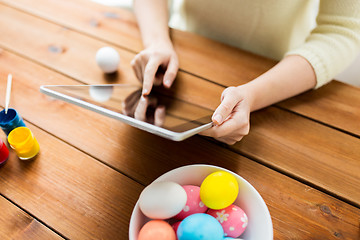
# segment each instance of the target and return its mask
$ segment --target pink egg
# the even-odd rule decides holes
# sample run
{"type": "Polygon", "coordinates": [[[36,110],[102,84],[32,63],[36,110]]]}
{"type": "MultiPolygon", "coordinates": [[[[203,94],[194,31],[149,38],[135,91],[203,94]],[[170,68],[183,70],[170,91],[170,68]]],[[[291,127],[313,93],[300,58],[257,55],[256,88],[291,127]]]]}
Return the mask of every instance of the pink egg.
{"type": "Polygon", "coordinates": [[[183,188],[184,188],[187,195],[187,201],[184,208],[183,209],[179,214],[174,217],[177,219],[182,220],[186,218],[188,216],[197,213],[204,213],[206,212],[208,208],[204,205],[200,198],[200,187],[192,185],[184,185],[183,188]]]}
{"type": "Polygon", "coordinates": [[[179,221],[173,224],[172,225],[173,230],[174,228],[175,233],[176,233],[179,226],[181,222],[182,221],[179,221]]]}
{"type": "MultiPolygon", "coordinates": [[[[171,225],[175,232],[176,236],[177,234],[177,230],[181,222],[182,221],[177,221],[179,222],[175,222],[175,223],[171,225]]],[[[177,236],[176,237],[176,239],[178,239],[177,236]]]]}
{"type": "Polygon", "coordinates": [[[162,240],[176,240],[176,234],[170,224],[162,220],[152,220],[148,222],[141,228],[141,229],[138,236],[138,240],[155,240],[153,239],[162,240]]]}
{"type": "Polygon", "coordinates": [[[214,217],[219,221],[223,228],[226,237],[231,237],[235,238],[240,236],[245,230],[247,226],[248,222],[248,220],[247,216],[243,210],[239,207],[235,205],[231,205],[228,207],[223,209],[217,210],[209,209],[206,213],[214,217]]]}

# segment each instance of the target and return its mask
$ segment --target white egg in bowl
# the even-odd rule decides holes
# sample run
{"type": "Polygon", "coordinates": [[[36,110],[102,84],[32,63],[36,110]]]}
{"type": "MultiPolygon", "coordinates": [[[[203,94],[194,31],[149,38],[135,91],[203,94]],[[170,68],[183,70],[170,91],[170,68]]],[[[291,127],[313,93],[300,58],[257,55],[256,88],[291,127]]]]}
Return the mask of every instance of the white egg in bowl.
{"type": "MultiPolygon", "coordinates": [[[[219,171],[224,171],[233,175],[237,180],[239,188],[239,193],[234,203],[236,205],[242,208],[248,217],[248,222],[247,227],[243,234],[240,237],[240,239],[249,240],[273,240],[273,229],[271,217],[268,209],[263,199],[254,187],[248,182],[237,174],[226,169],[211,165],[195,164],[197,165],[189,165],[174,169],[162,175],[153,182],[171,181],[183,185],[195,185],[200,186],[206,177],[212,173],[219,171]]],[[[135,206],[132,213],[129,226],[129,240],[138,240],[138,234],[143,225],[150,220],[141,211],[139,207],[139,200],[135,206]]]]}

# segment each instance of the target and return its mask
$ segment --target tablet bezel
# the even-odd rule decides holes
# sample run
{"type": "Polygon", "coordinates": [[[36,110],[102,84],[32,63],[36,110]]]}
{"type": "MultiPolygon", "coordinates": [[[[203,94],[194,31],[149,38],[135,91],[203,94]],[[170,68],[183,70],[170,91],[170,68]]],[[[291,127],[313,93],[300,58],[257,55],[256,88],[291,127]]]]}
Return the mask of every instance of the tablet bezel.
{"type": "Polygon", "coordinates": [[[139,120],[134,118],[90,103],[64,94],[48,88],[49,87],[58,87],[95,86],[113,86],[122,85],[124,86],[129,84],[99,84],[95,85],[44,85],[40,86],[40,92],[63,101],[76,105],[109,117],[113,118],[137,128],[171,140],[176,141],[181,141],[186,139],[204,130],[211,128],[213,124],[212,122],[207,123],[192,129],[182,132],[176,132],[145,122],[139,120]]]}

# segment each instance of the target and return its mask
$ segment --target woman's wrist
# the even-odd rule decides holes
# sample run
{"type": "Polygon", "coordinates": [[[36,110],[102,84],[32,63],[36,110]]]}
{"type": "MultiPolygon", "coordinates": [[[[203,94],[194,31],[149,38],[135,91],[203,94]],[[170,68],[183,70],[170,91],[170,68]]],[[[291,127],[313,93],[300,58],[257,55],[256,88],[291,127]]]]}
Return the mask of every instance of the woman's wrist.
{"type": "Polygon", "coordinates": [[[145,41],[144,40],[144,45],[145,49],[148,48],[173,48],[173,46],[171,40],[169,36],[163,36],[161,37],[152,37],[145,41]]]}
{"type": "Polygon", "coordinates": [[[247,83],[242,85],[237,86],[239,92],[242,97],[242,98],[246,100],[249,106],[250,110],[250,112],[254,111],[256,107],[255,106],[256,99],[257,95],[255,89],[250,85],[252,84],[247,83]]]}

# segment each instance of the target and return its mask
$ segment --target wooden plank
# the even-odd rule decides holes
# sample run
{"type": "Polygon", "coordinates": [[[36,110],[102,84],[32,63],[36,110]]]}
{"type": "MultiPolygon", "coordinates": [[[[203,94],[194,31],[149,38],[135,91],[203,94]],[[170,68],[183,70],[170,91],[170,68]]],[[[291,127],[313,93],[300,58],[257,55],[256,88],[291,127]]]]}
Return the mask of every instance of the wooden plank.
{"type": "Polygon", "coordinates": [[[316,120],[319,120],[336,128],[338,128],[355,135],[360,136],[360,88],[348,85],[344,83],[334,81],[315,91],[310,91],[306,93],[279,103],[278,106],[291,110],[316,120]]]}
{"type": "MultiPolygon", "coordinates": [[[[360,154],[360,149],[356,147],[360,140],[328,129],[334,138],[344,139],[336,147],[341,148],[350,155],[346,157],[339,151],[333,148],[333,144],[328,137],[328,130],[320,125],[307,120],[298,120],[306,124],[299,124],[295,121],[290,123],[286,119],[290,116],[295,117],[284,111],[279,110],[272,113],[278,116],[274,125],[262,123],[260,119],[275,118],[266,114],[270,113],[265,111],[257,117],[261,124],[252,125],[249,140],[245,139],[240,145],[248,146],[254,143],[262,142],[264,145],[268,144],[266,134],[273,129],[271,137],[282,139],[283,142],[275,140],[271,148],[262,147],[262,151],[254,151],[252,146],[242,148],[242,153],[249,155],[281,170],[292,176],[314,182],[317,186],[326,190],[357,205],[360,205],[360,193],[353,187],[360,183],[360,179],[354,175],[359,169],[360,164],[357,160],[360,154]],[[325,165],[334,169],[321,168],[315,172],[310,168],[304,168],[304,164],[298,161],[294,162],[289,161],[295,153],[301,159],[304,155],[304,148],[313,151],[312,157],[307,159],[306,164],[323,162],[324,156],[334,160],[325,165]],[[296,149],[292,146],[307,144],[297,138],[299,132],[307,133],[307,136],[317,136],[325,141],[324,146],[318,146],[318,142],[311,143],[312,148],[305,145],[296,149]],[[285,138],[277,128],[287,125],[289,129],[289,133],[293,134],[292,139],[290,135],[285,138]],[[353,176],[353,182],[347,182],[344,186],[342,179],[344,175],[353,176]],[[279,156],[273,154],[273,148],[282,153],[280,159],[272,159],[279,156]],[[330,180],[326,176],[330,173],[334,174],[330,180]],[[321,171],[320,175],[317,171],[321,171]]],[[[11,40],[10,36],[14,37],[20,33],[24,33],[24,39],[29,34],[36,38],[40,38],[44,35],[51,35],[55,37],[46,44],[52,44],[58,31],[59,27],[7,7],[3,7],[2,15],[3,19],[12,19],[18,30],[16,32],[10,27],[4,24],[0,27],[8,37],[0,39],[0,43],[15,51],[26,54],[28,58],[33,58],[48,66],[88,83],[101,83],[106,81],[102,74],[97,73],[96,64],[89,61],[78,60],[79,64],[74,69],[70,61],[79,57],[72,51],[68,51],[55,57],[35,41],[28,39],[28,41],[19,40],[16,42],[11,40]],[[31,27],[21,24],[22,20],[31,23],[31,27]]],[[[209,108],[214,108],[217,104],[222,88],[216,85],[190,75],[182,73],[173,89],[175,94],[189,102],[194,102],[209,108]],[[205,89],[207,94],[199,94],[205,89]]],[[[96,52],[96,46],[102,46],[100,42],[66,29],[66,49],[74,49],[81,48],[90,52],[96,52]]],[[[70,82],[60,76],[53,80],[40,82],[29,79],[28,75],[38,75],[31,70],[30,74],[22,74],[17,78],[24,79],[37,87],[41,84],[56,84],[70,82]]],[[[54,117],[65,121],[70,119],[92,125],[82,118],[88,114],[81,109],[76,109],[70,116],[54,117]],[[76,113],[82,111],[82,116],[76,113]]],[[[80,139],[86,138],[86,131],[78,135],[79,139],[71,143],[96,156],[96,142],[90,142],[86,147],[79,144],[80,139]]],[[[43,107],[55,116],[59,108],[67,108],[67,104],[59,103],[49,103],[43,107]]],[[[118,136],[120,131],[116,129],[119,123],[113,120],[112,131],[105,134],[118,138],[126,139],[126,133],[118,136]]],[[[128,76],[132,74],[130,66],[123,64],[120,75],[128,76]]],[[[17,72],[14,66],[19,66],[23,64],[12,64],[4,59],[2,66],[8,66],[9,71],[17,72]]],[[[25,89],[25,85],[21,85],[19,92],[29,92],[29,96],[36,96],[31,87],[25,89]]],[[[127,147],[116,142],[108,148],[117,147],[121,152],[126,151],[127,147]]],[[[131,54],[121,50],[121,57],[131,60],[131,54]]],[[[72,139],[71,132],[63,132],[61,136],[65,139],[72,139]]],[[[119,78],[112,82],[132,82],[126,78],[119,78]]],[[[30,107],[26,109],[27,113],[33,115],[28,119],[36,119],[30,107]]],[[[52,79],[54,74],[50,72],[38,77],[42,79],[47,75],[52,79]]],[[[58,132],[57,127],[52,126],[50,132],[58,132]]],[[[24,106],[29,105],[24,98],[17,101],[23,101],[24,106]]],[[[36,120],[38,125],[47,124],[40,120],[36,120]]],[[[139,174],[137,168],[133,168],[134,174],[139,174]]],[[[102,118],[102,123],[106,123],[108,119],[102,118]]],[[[112,156],[110,153],[107,157],[111,160],[112,156]]],[[[99,139],[103,133],[99,131],[99,139]]],[[[252,114],[255,118],[259,114],[252,114]]]]}
{"type": "MultiPolygon", "coordinates": [[[[90,3],[86,0],[63,1],[55,0],[50,1],[42,0],[29,1],[25,0],[12,1],[8,0],[2,0],[7,4],[58,23],[79,31],[137,52],[141,50],[140,36],[134,16],[129,12],[119,8],[103,6],[95,3],[90,3]],[[71,11],[77,14],[66,14],[71,11]]],[[[186,71],[226,86],[238,85],[250,81],[273,66],[276,62],[272,60],[266,59],[214,41],[189,33],[173,30],[172,35],[174,43],[180,59],[180,67],[186,71]]],[[[282,107],[309,117],[360,136],[358,105],[352,103],[359,103],[360,89],[355,87],[334,81],[325,87],[291,99],[278,105],[282,107]]]]}
{"type": "Polygon", "coordinates": [[[48,1],[36,0],[32,1],[33,6],[27,1],[6,1],[2,0],[0,1],[10,6],[23,10],[35,15],[43,17],[73,30],[75,24],[77,30],[91,35],[96,38],[99,38],[105,40],[116,39],[129,49],[135,49],[139,52],[142,48],[142,44],[139,32],[135,18],[131,12],[120,9],[109,7],[85,0],[75,1],[69,1],[47,0],[48,1]],[[67,17],[68,22],[64,21],[67,17]]]}
{"type": "Polygon", "coordinates": [[[64,239],[55,233],[38,221],[25,212],[20,209],[6,199],[0,195],[0,207],[1,211],[0,218],[0,238],[4,240],[10,239],[14,240],[15,239],[19,240],[21,239],[25,240],[26,239],[31,240],[36,239],[40,240],[53,239],[64,239]]]}
{"type": "MultiPolygon", "coordinates": [[[[3,36],[1,44],[4,48],[8,48],[32,59],[51,68],[77,79],[86,79],[90,83],[108,82],[115,81],[131,83],[138,83],[133,73],[129,71],[125,71],[120,70],[116,75],[106,77],[96,64],[95,57],[97,50],[106,45],[106,43],[95,40],[80,34],[77,34],[62,26],[51,24],[45,21],[23,13],[0,4],[1,18],[0,25],[3,29],[2,34],[3,36]],[[107,79],[112,77],[114,79],[107,79]]],[[[126,69],[130,69],[130,60],[134,55],[128,52],[117,48],[122,59],[121,66],[126,69]]]]}
{"type": "MultiPolygon", "coordinates": [[[[0,64],[4,72],[13,72],[14,77],[12,106],[18,110],[23,117],[64,140],[144,184],[148,184],[162,173],[180,166],[197,163],[203,163],[221,166],[236,172],[246,179],[260,192],[268,206],[274,223],[275,239],[285,239],[292,235],[296,239],[312,239],[317,238],[336,239],[339,235],[346,239],[353,239],[358,233],[358,218],[360,210],[248,159],[240,156],[200,137],[194,137],[182,142],[173,142],[139,130],[105,117],[70,104],[52,100],[38,92],[39,85],[59,82],[70,83],[75,81],[4,51],[0,58],[0,64]]],[[[54,139],[35,129],[35,134],[40,140],[41,150],[41,160],[34,161],[34,169],[23,171],[15,159],[10,159],[11,170],[4,168],[0,170],[0,176],[8,174],[0,191],[66,236],[91,235],[78,225],[94,227],[94,222],[103,222],[107,216],[114,222],[120,221],[119,216],[124,210],[129,211],[137,195],[132,191],[139,191],[140,187],[123,177],[115,177],[112,169],[105,170],[104,166],[72,149],[68,150],[60,141],[54,139]],[[91,212],[99,214],[92,220],[95,214],[85,215],[89,207],[91,212]],[[104,204],[113,210],[104,213],[104,204]],[[112,201],[100,204],[100,199],[112,201]],[[69,227],[70,222],[76,222],[75,226],[69,227]],[[45,192],[39,202],[38,197],[45,192]],[[64,216],[66,219],[55,221],[64,216]],[[23,186],[20,193],[18,186],[23,186]],[[106,191],[106,196],[100,195],[106,191]],[[99,189],[106,185],[106,189],[99,189]],[[38,208],[44,204],[45,208],[38,208]],[[70,209],[76,211],[70,213],[70,209]]],[[[99,231],[107,231],[108,236],[114,236],[119,229],[109,227],[107,220],[99,231]]],[[[5,83],[1,83],[0,92],[5,91],[5,83]]],[[[122,220],[127,222],[129,212],[127,212],[122,220]]],[[[126,223],[121,222],[121,227],[126,223]]]]}
{"type": "MultiPolygon", "coordinates": [[[[0,193],[15,202],[67,238],[74,239],[126,239],[131,212],[143,186],[137,183],[116,171],[106,166],[27,122],[27,126],[32,130],[40,145],[41,150],[37,158],[31,161],[20,161],[12,150],[8,162],[0,170],[0,193]]],[[[4,132],[0,137],[4,138],[4,132]]]]}

